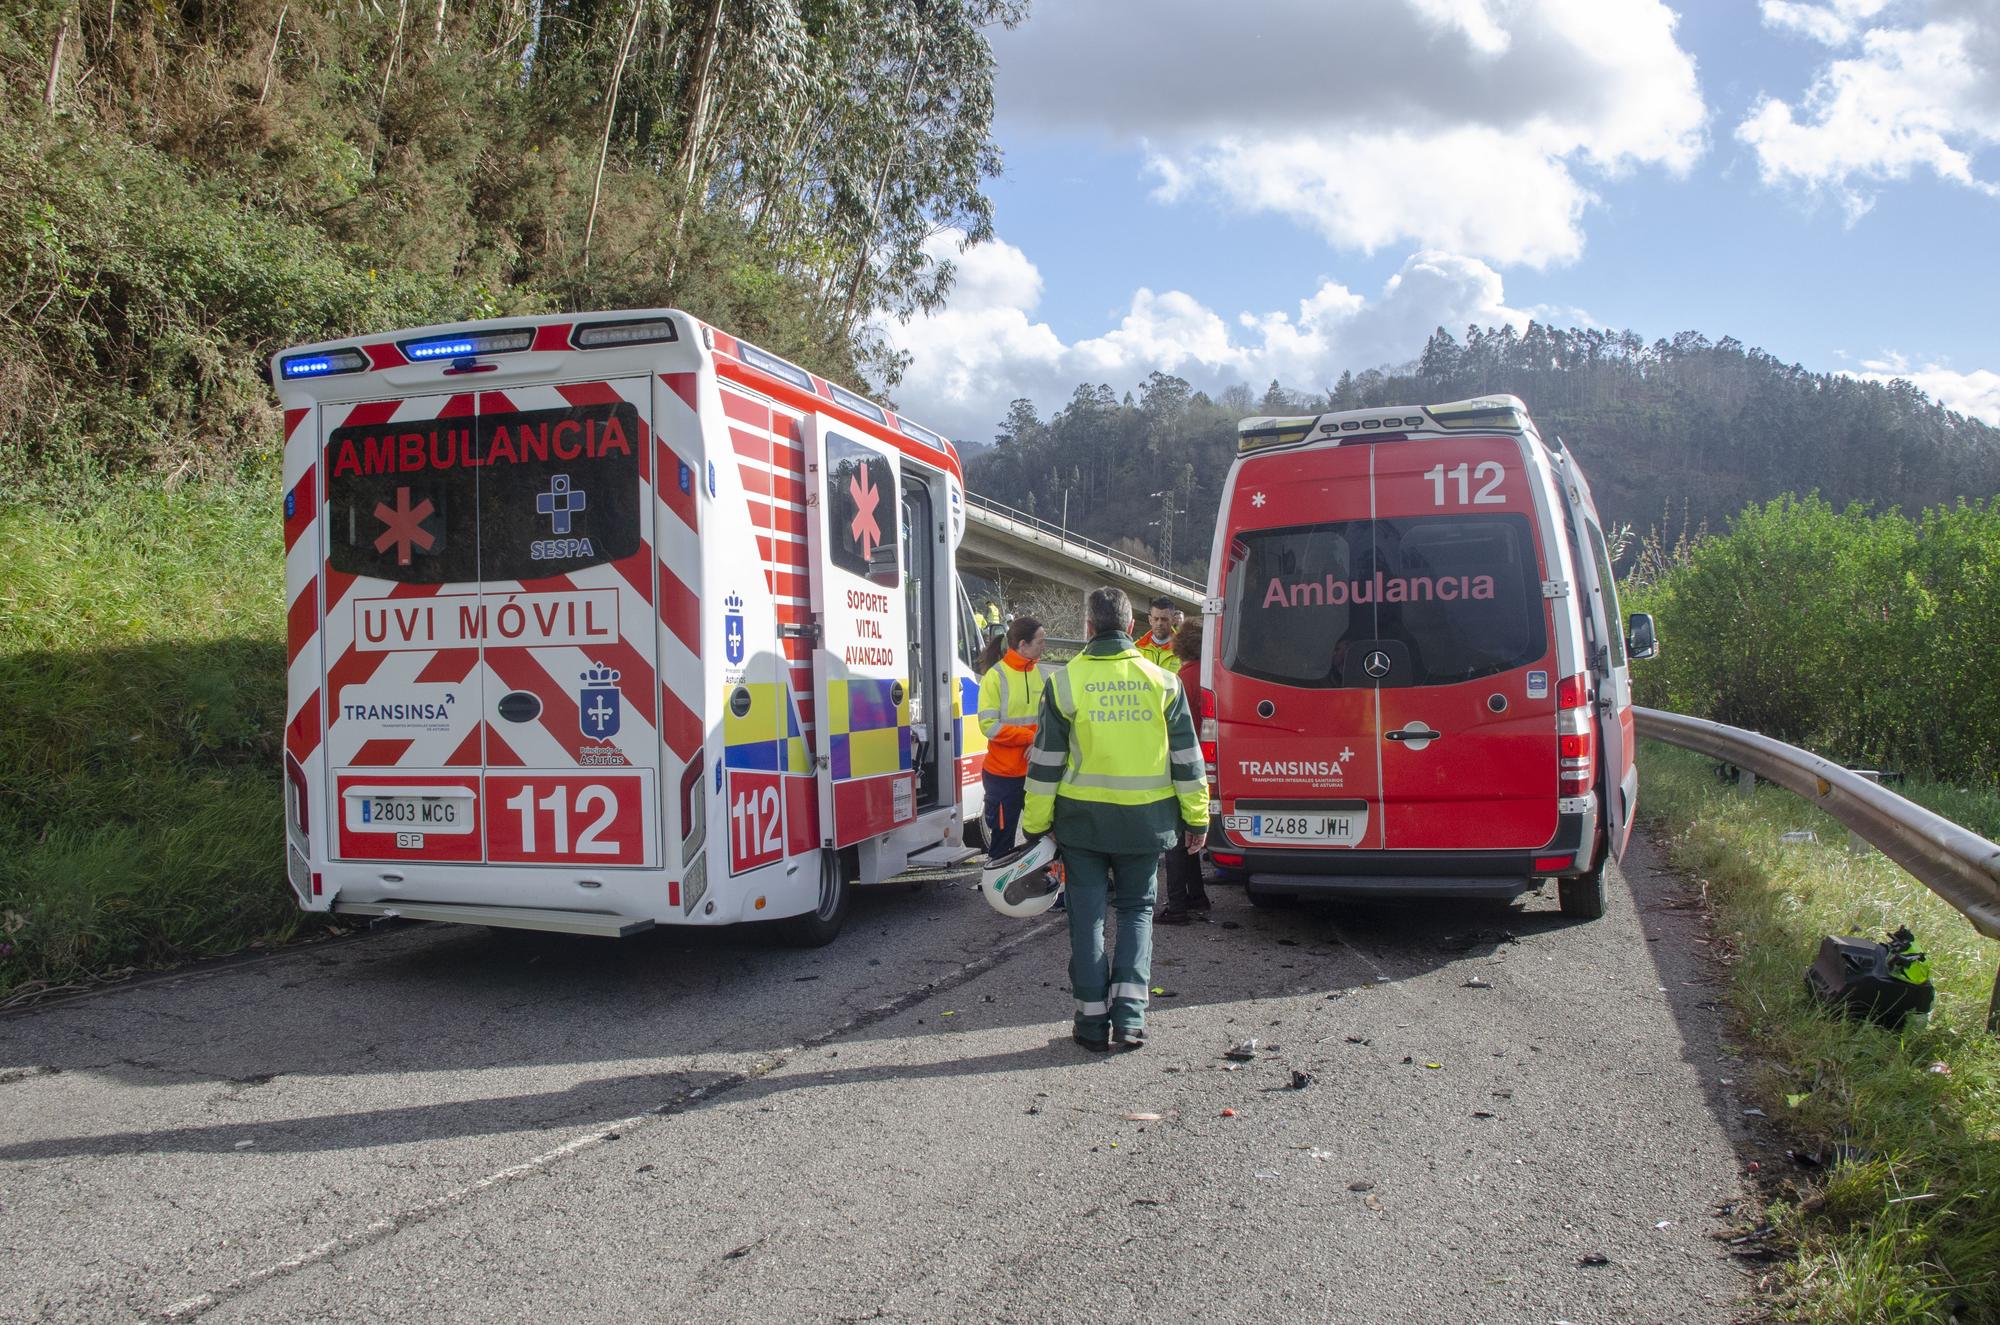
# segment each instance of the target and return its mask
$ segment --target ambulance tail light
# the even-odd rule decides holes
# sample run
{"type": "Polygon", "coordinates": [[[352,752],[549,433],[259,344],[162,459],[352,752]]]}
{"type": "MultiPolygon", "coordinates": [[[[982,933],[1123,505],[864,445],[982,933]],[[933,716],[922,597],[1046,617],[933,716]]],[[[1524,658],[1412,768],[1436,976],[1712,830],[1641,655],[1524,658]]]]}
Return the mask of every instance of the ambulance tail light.
{"type": "Polygon", "coordinates": [[[344,348],[319,354],[285,356],[279,361],[280,376],[285,380],[292,380],[330,376],[365,371],[371,362],[361,350],[354,348],[344,348]]]}
{"type": "Polygon", "coordinates": [[[1244,856],[1238,853],[1210,852],[1211,858],[1215,864],[1227,868],[1241,868],[1244,863],[1244,856]]]}
{"type": "Polygon", "coordinates": [[[308,836],[309,816],[307,781],[303,770],[297,759],[288,753],[285,760],[287,798],[287,819],[302,837],[308,836]]]}
{"type": "Polygon", "coordinates": [[[1557,688],[1557,720],[1559,769],[1558,794],[1564,798],[1590,794],[1594,784],[1594,735],[1587,678],[1581,674],[1562,679],[1557,688]]]}
{"type": "Polygon", "coordinates": [[[411,362],[469,359],[493,354],[526,351],[534,340],[534,328],[515,328],[500,331],[429,338],[400,342],[399,348],[411,362]]]}
{"type": "Polygon", "coordinates": [[[1197,687],[1198,738],[1211,797],[1215,795],[1217,784],[1217,757],[1216,753],[1217,729],[1215,702],[1213,692],[1206,687],[1197,687]]]}

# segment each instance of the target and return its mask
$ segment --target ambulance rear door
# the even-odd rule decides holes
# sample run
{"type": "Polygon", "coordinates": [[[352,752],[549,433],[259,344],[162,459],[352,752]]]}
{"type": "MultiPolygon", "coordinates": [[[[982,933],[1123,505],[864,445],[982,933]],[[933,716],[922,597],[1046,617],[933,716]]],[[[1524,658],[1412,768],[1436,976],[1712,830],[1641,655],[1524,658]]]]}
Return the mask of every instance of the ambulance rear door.
{"type": "Polygon", "coordinates": [[[1561,569],[1545,539],[1534,491],[1546,478],[1531,463],[1520,438],[1505,435],[1387,443],[1370,447],[1375,513],[1369,570],[1373,638],[1352,679],[1376,689],[1387,849],[1433,851],[1531,848],[1548,841],[1557,828],[1555,717],[1558,685],[1556,635],[1543,583],[1561,569]]]}
{"type": "Polygon", "coordinates": [[[322,406],[325,492],[324,637],[327,766],[331,777],[329,852],[337,860],[476,862],[483,858],[483,686],[479,638],[460,614],[478,605],[478,468],[472,464],[476,398],[469,392],[322,406]]]}
{"type": "Polygon", "coordinates": [[[480,581],[477,609],[483,635],[487,860],[496,865],[646,867],[660,862],[659,731],[650,422],[650,379],[633,378],[481,391],[477,408],[480,581]]]}
{"type": "Polygon", "coordinates": [[[1217,727],[1218,781],[1227,838],[1235,845],[1266,849],[1371,848],[1380,847],[1383,821],[1374,693],[1354,682],[1363,642],[1374,635],[1370,610],[1351,601],[1349,582],[1366,575],[1372,542],[1367,453],[1360,448],[1320,446],[1241,460],[1224,500],[1226,531],[1222,624],[1212,675],[1217,727]]]}
{"type": "Polygon", "coordinates": [[[914,821],[916,812],[910,707],[909,655],[899,532],[901,465],[896,449],[826,415],[814,415],[806,427],[809,579],[820,629],[814,669],[815,714],[818,722],[819,818],[824,845],[848,846],[914,821]]]}

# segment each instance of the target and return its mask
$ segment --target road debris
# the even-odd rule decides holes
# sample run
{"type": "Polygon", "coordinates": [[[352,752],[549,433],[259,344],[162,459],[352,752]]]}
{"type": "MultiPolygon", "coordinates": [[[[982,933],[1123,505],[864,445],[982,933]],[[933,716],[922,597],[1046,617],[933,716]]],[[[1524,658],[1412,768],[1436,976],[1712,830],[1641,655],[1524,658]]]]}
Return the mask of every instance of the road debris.
{"type": "Polygon", "coordinates": [[[1590,1253],[1578,1258],[1577,1265],[1587,1267],[1606,1266],[1611,1263],[1608,1257],[1597,1253],[1590,1253]]]}
{"type": "Polygon", "coordinates": [[[1220,1111],[1220,1116],[1227,1118],[1237,1116],[1237,1111],[1233,1108],[1225,1108],[1220,1111]]]}
{"type": "Polygon", "coordinates": [[[1224,1057],[1231,1060],[1241,1062],[1254,1061],[1259,1044],[1257,1038],[1248,1038],[1237,1043],[1224,1052],[1224,1057]]]}
{"type": "Polygon", "coordinates": [[[1461,987],[1476,989],[1490,989],[1495,987],[1488,981],[1476,975],[1469,978],[1462,983],[1461,987]]]}
{"type": "Polygon", "coordinates": [[[1306,1089],[1315,1084],[1317,1079],[1315,1075],[1309,1072],[1297,1069],[1293,1069],[1290,1074],[1290,1083],[1289,1088],[1296,1091],[1306,1089]]]}
{"type": "Polygon", "coordinates": [[[1155,1112],[1128,1112],[1121,1115],[1123,1120],[1135,1122],[1152,1122],[1161,1121],[1163,1116],[1155,1112]]]}
{"type": "Polygon", "coordinates": [[[1349,1183],[1347,1190],[1358,1193],[1372,1191],[1375,1185],[1371,1180],[1359,1179],[1349,1183]]]}

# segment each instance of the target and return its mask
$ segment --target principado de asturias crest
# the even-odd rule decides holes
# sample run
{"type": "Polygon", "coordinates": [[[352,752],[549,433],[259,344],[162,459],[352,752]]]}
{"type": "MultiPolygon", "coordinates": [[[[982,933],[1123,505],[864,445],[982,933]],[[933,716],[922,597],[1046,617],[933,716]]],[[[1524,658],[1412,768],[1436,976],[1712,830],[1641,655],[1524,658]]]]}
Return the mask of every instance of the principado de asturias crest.
{"type": "Polygon", "coordinates": [[[583,684],[579,692],[579,720],[583,735],[591,740],[606,741],[616,735],[620,728],[622,697],[617,685],[621,672],[603,665],[595,664],[581,674],[583,684]]]}
{"type": "Polygon", "coordinates": [[[742,599],[732,591],[725,600],[724,629],[726,659],[731,666],[742,664],[745,654],[745,630],[742,599]]]}

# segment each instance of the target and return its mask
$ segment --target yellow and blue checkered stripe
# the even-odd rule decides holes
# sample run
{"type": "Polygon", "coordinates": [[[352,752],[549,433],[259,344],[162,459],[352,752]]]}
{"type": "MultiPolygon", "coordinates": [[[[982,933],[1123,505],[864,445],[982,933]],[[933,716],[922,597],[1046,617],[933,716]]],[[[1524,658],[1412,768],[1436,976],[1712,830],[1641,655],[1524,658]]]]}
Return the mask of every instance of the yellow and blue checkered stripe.
{"type": "Polygon", "coordinates": [[[856,678],[836,681],[828,686],[829,703],[826,718],[831,774],[836,781],[864,778],[910,770],[912,763],[910,720],[907,687],[899,702],[893,692],[900,683],[892,679],[856,678]]]}
{"type": "Polygon", "coordinates": [[[737,687],[731,686],[724,697],[724,764],[726,768],[797,774],[809,774],[811,766],[789,687],[781,683],[760,682],[744,684],[751,701],[746,713],[739,717],[728,707],[727,698],[737,687]],[[785,738],[779,740],[781,713],[785,738]]]}
{"type": "Polygon", "coordinates": [[[965,714],[977,714],[978,704],[979,679],[968,673],[958,675],[959,701],[955,709],[955,746],[961,759],[976,756],[983,757],[988,747],[988,739],[976,720],[970,723],[965,721],[965,714]]]}

